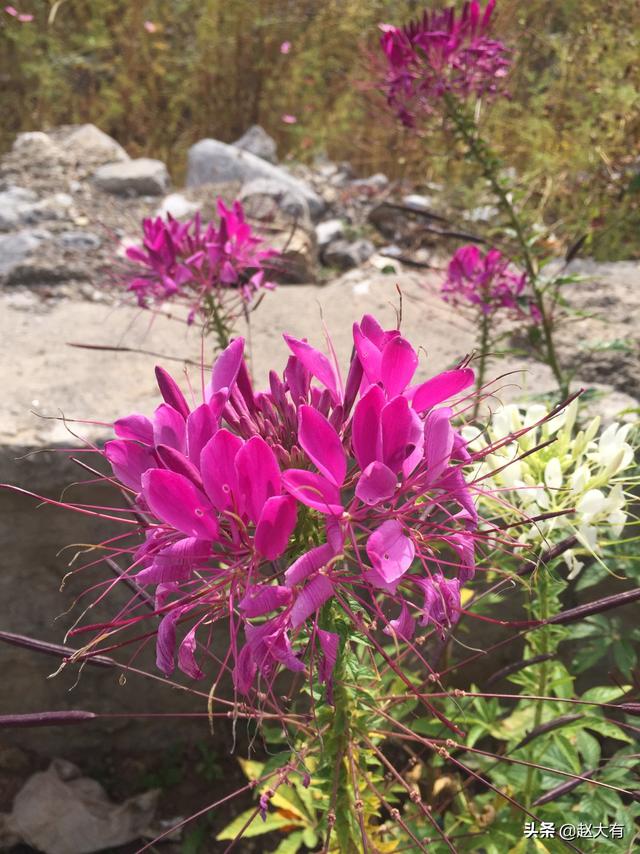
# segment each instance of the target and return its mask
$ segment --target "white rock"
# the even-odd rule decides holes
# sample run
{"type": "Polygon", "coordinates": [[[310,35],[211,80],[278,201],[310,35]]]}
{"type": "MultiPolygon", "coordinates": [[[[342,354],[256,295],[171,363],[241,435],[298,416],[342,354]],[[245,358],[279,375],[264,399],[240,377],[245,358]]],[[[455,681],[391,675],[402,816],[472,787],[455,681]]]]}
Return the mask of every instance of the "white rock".
{"type": "Polygon", "coordinates": [[[328,244],[332,241],[344,235],[344,224],[342,220],[335,218],[319,223],[316,227],[316,237],[318,246],[322,247],[328,244]]]}
{"type": "Polygon", "coordinates": [[[182,193],[171,193],[165,197],[156,212],[156,215],[163,216],[171,215],[174,219],[180,219],[189,217],[195,214],[201,208],[198,204],[189,200],[182,193]]]}

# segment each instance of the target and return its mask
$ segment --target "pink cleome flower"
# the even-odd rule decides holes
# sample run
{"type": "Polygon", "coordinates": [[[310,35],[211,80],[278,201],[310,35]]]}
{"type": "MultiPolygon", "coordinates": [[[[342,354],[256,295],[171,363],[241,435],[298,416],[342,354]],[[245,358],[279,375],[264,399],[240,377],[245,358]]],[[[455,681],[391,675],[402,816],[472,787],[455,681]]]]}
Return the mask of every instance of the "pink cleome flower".
{"type": "Polygon", "coordinates": [[[496,0],[489,0],[483,13],[478,0],[471,0],[465,3],[459,17],[453,7],[437,11],[425,11],[422,18],[402,27],[385,24],[379,25],[382,31],[381,44],[388,63],[388,70],[383,86],[389,103],[406,126],[414,127],[416,115],[431,112],[439,99],[448,94],[463,98],[497,94],[502,79],[507,75],[510,63],[505,45],[500,41],[491,39],[488,34],[496,0]]]}
{"type": "MultiPolygon", "coordinates": [[[[136,413],[113,423],[116,436],[103,450],[113,472],[112,481],[128,494],[141,543],[119,554],[129,559],[121,577],[141,591],[154,588],[152,617],[161,617],[157,633],[157,665],[167,675],[177,666],[194,679],[203,675],[197,656],[197,633],[205,656],[212,622],[228,621],[234,683],[238,692],[249,694],[257,676],[268,686],[281,667],[301,672],[317,658],[313,671],[329,688],[340,642],[332,616],[337,610],[353,621],[355,608],[391,635],[410,642],[418,623],[444,634],[461,615],[460,587],[474,575],[477,519],[472,486],[465,481],[464,467],[470,460],[464,441],[452,426],[453,404],[474,383],[473,371],[463,366],[414,385],[418,354],[398,330],[384,330],[372,316],[366,316],[353,327],[354,350],[344,384],[334,362],[303,340],[284,336],[291,354],[282,376],[270,373],[268,392],[255,392],[244,358],[244,340],[237,338],[219,355],[199,405],[191,406],[174,380],[161,367],[155,371],[163,400],[151,419],[136,413]]],[[[112,624],[73,629],[72,634],[93,629],[110,634],[122,626],[134,627],[150,616],[140,613],[140,591],[129,605],[130,618],[119,617],[112,624]]]]}
{"type": "Polygon", "coordinates": [[[207,297],[222,298],[225,294],[236,293],[242,301],[249,303],[260,289],[274,289],[274,283],[267,279],[268,261],[278,255],[274,249],[259,249],[261,242],[245,219],[241,204],[236,201],[229,209],[218,199],[219,224],[211,222],[204,226],[198,213],[193,219],[183,222],[174,219],[170,216],[143,220],[143,245],[129,248],[126,253],[128,258],[143,269],[143,273],[127,277],[128,289],[136,294],[140,306],[172,299],[182,300],[191,306],[190,320],[201,310],[207,297]]]}
{"type": "Polygon", "coordinates": [[[466,245],[457,250],[449,264],[446,278],[442,287],[442,293],[444,300],[456,304],[466,302],[478,307],[486,315],[493,314],[503,309],[509,310],[519,317],[527,316],[526,307],[535,323],[539,320],[539,314],[535,305],[526,299],[527,276],[514,271],[508,259],[497,249],[490,249],[485,255],[475,245],[466,245]]]}

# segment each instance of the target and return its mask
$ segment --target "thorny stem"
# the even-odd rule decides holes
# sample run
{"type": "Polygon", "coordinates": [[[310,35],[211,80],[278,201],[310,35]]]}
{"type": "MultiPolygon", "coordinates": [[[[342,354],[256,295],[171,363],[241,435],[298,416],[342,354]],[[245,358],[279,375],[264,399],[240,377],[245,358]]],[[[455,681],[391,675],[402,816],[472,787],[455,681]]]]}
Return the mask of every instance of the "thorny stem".
{"type": "Polygon", "coordinates": [[[213,295],[206,296],[207,322],[207,326],[211,328],[215,333],[218,344],[218,349],[222,350],[226,348],[230,341],[230,330],[221,315],[217,301],[213,295]]]}
{"type": "Polygon", "coordinates": [[[454,125],[455,131],[479,166],[483,176],[487,181],[499,205],[507,216],[516,238],[521,254],[523,263],[532,287],[537,308],[540,313],[547,363],[552,371],[562,397],[567,396],[568,386],[559,363],[553,338],[553,323],[546,306],[542,288],[539,283],[536,265],[528,244],[522,223],[505,189],[498,176],[499,160],[486,143],[478,134],[475,124],[466,114],[460,104],[451,95],[444,95],[448,114],[454,125]]]}

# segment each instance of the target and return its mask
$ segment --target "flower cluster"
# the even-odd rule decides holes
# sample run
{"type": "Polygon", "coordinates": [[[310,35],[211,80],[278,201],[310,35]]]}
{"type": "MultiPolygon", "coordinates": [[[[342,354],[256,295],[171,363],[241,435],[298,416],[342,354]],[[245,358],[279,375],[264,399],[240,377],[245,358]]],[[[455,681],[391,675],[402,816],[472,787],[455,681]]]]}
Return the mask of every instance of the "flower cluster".
{"type": "Polygon", "coordinates": [[[507,57],[507,49],[501,41],[491,39],[488,34],[496,0],[490,0],[483,12],[477,0],[465,3],[459,17],[453,7],[431,12],[427,9],[421,18],[403,27],[383,24],[381,43],[388,65],[384,88],[389,103],[406,126],[413,127],[417,115],[431,112],[439,99],[448,94],[463,98],[495,94],[499,88],[500,81],[507,75],[510,63],[507,57]]]}
{"type": "MultiPolygon", "coordinates": [[[[442,295],[445,300],[457,304],[465,302],[477,307],[485,315],[492,315],[502,309],[506,309],[521,317],[525,315],[522,306],[527,304],[524,296],[527,283],[527,276],[514,271],[511,267],[509,260],[497,249],[491,249],[484,254],[475,245],[466,245],[457,250],[448,266],[447,275],[442,287],[442,295]]],[[[532,302],[528,306],[531,317],[535,320],[539,320],[539,312],[532,302]]]]}
{"type": "Polygon", "coordinates": [[[173,379],[159,367],[156,372],[163,401],[150,419],[138,413],[114,422],[116,438],[106,444],[104,452],[117,482],[130,493],[143,538],[123,576],[137,585],[155,587],[154,616],[161,616],[157,640],[157,664],[167,674],[173,670],[178,624],[190,627],[178,647],[177,666],[194,678],[202,672],[195,658],[197,630],[223,618],[228,619],[236,689],[248,693],[258,674],[268,685],[280,666],[302,672],[307,652],[321,681],[329,684],[340,641],[333,621],[338,610],[357,625],[365,616],[388,634],[409,642],[418,622],[444,634],[460,617],[460,586],[474,575],[477,516],[472,486],[463,475],[470,458],[463,440],[452,426],[454,411],[448,403],[473,385],[473,371],[464,367],[442,373],[420,384],[411,384],[418,365],[417,353],[398,330],[385,330],[369,315],[353,328],[354,350],[344,385],[335,363],[305,341],[284,336],[291,353],[282,377],[271,371],[268,392],[255,392],[244,359],[242,338],[235,339],[216,360],[203,402],[192,408],[173,379]],[[240,630],[246,641],[240,649],[240,630]]]}
{"type": "Polygon", "coordinates": [[[176,220],[170,216],[143,220],[144,239],[141,246],[131,247],[126,252],[128,258],[145,271],[128,277],[128,289],[136,294],[139,304],[145,306],[152,302],[161,302],[172,299],[181,299],[191,307],[190,322],[198,312],[207,311],[207,299],[221,301],[224,296],[236,294],[242,302],[249,303],[261,288],[273,289],[274,283],[268,280],[268,261],[278,254],[274,249],[260,249],[261,239],[256,236],[245,219],[241,204],[236,201],[229,209],[218,199],[217,208],[220,222],[203,224],[198,213],[193,219],[183,222],[176,220]]]}
{"type": "MultiPolygon", "coordinates": [[[[575,429],[579,400],[574,400],[564,411],[545,422],[546,407],[536,404],[525,408],[508,404],[494,414],[484,436],[471,426],[462,429],[470,448],[479,451],[509,435],[529,429],[513,441],[493,449],[479,467],[478,475],[489,488],[490,515],[495,512],[506,513],[513,519],[548,516],[525,528],[519,537],[522,542],[546,541],[550,545],[570,536],[575,536],[580,548],[589,554],[598,555],[606,538],[619,538],[627,521],[626,500],[621,474],[633,464],[634,452],[628,441],[631,425],[613,423],[600,433],[600,418],[594,418],[581,430],[575,429]],[[494,499],[500,495],[500,508],[494,499]],[[538,443],[545,446],[535,450],[538,443]]],[[[572,548],[562,555],[570,571],[569,578],[575,577],[583,565],[572,548]]]]}

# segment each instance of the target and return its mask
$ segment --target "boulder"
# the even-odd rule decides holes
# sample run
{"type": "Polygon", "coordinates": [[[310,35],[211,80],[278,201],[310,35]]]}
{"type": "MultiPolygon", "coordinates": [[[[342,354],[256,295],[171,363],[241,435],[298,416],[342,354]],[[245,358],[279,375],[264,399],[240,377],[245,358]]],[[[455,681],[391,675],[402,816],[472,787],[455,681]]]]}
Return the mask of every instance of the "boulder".
{"type": "Polygon", "coordinates": [[[161,161],[149,158],[137,158],[124,161],[110,163],[100,166],[93,175],[93,182],[99,189],[112,194],[124,196],[151,196],[164,194],[169,187],[170,181],[166,165],[161,161]]]}
{"type": "Polygon", "coordinates": [[[124,148],[114,139],[92,124],[85,124],[72,129],[65,141],[65,147],[73,153],[80,162],[89,162],[95,166],[113,162],[122,162],[130,159],[124,148]]]}
{"type": "Polygon", "coordinates": [[[239,181],[244,185],[257,179],[268,179],[281,188],[279,192],[283,193],[288,190],[291,196],[296,196],[306,201],[312,219],[317,220],[323,212],[324,202],[305,182],[295,178],[282,168],[273,165],[249,152],[213,139],[203,139],[191,147],[188,154],[187,187],[195,187],[206,183],[217,184],[239,181]]]}
{"type": "Polygon", "coordinates": [[[246,213],[250,217],[265,220],[271,219],[278,210],[293,220],[310,221],[310,209],[306,198],[300,193],[294,190],[287,184],[267,178],[258,178],[248,182],[242,186],[239,196],[246,213]]]}
{"type": "Polygon", "coordinates": [[[365,262],[374,252],[374,246],[369,240],[361,239],[351,242],[343,239],[339,239],[330,243],[322,254],[322,259],[325,264],[329,266],[344,270],[350,269],[358,266],[365,262]]]}
{"type": "Polygon", "coordinates": [[[274,139],[259,125],[252,125],[233,145],[238,148],[247,151],[264,160],[273,164],[278,163],[277,154],[277,145],[274,139]]]}

